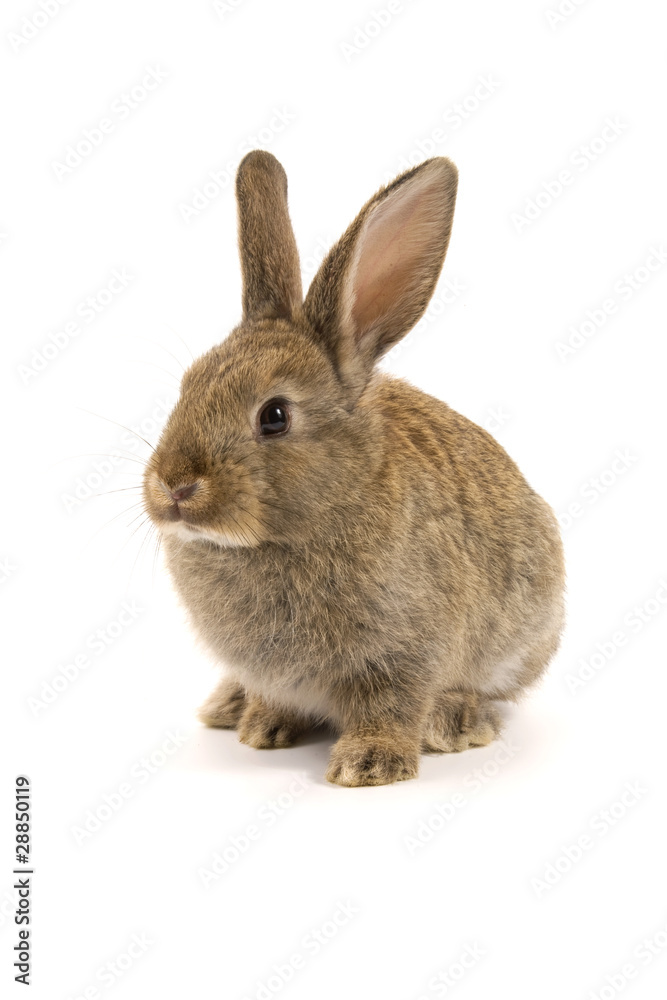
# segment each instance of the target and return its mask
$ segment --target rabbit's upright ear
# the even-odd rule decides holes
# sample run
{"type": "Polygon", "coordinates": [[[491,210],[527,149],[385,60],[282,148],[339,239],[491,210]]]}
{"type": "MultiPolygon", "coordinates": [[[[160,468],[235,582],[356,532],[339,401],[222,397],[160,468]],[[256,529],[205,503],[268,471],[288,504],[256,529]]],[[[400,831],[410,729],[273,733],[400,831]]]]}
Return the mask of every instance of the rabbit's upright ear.
{"type": "Polygon", "coordinates": [[[457,186],[457,168],[446,158],[439,157],[428,160],[400,176],[373,196],[324,260],[308,292],[304,305],[305,315],[323,339],[343,380],[355,394],[362,390],[377,359],[407,333],[423,314],[436,285],[445,257],[451,230],[457,186]]]}
{"type": "Polygon", "coordinates": [[[302,302],[302,288],[298,252],[287,208],[287,179],[284,169],[276,158],[266,151],[254,150],[246,155],[238,167],[236,178],[239,250],[243,283],[243,319],[291,317],[300,309],[302,302]]]}

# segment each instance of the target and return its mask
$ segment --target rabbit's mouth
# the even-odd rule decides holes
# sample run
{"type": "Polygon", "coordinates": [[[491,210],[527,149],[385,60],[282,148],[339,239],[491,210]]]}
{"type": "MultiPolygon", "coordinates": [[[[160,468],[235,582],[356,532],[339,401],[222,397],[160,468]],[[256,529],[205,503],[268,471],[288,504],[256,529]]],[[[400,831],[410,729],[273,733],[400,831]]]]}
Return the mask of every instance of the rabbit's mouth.
{"type": "Polygon", "coordinates": [[[197,516],[205,512],[206,494],[206,488],[202,489],[203,480],[199,479],[186,483],[179,483],[175,485],[169,485],[155,474],[151,477],[152,497],[151,513],[153,517],[158,512],[160,518],[168,522],[184,522],[189,527],[195,528],[197,516]],[[155,505],[159,499],[159,506],[155,505]],[[159,496],[160,491],[163,496],[159,496]]]}
{"type": "Polygon", "coordinates": [[[227,497],[222,496],[210,476],[190,477],[189,481],[173,480],[153,469],[148,471],[144,484],[144,499],[147,513],[163,534],[188,542],[206,540],[222,547],[253,547],[267,540],[266,524],[255,509],[252,497],[246,493],[243,503],[237,501],[233,492],[227,497]]]}

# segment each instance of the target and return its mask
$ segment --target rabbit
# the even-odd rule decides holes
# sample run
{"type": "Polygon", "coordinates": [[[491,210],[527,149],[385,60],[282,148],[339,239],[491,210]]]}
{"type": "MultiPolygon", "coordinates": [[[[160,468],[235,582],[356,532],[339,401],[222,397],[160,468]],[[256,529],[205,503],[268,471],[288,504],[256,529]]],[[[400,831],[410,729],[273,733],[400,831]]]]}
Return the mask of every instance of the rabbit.
{"type": "Polygon", "coordinates": [[[286,174],[277,159],[267,151],[254,150],[242,158],[236,177],[243,318],[224,341],[196,360],[183,376],[180,395],[145,470],[143,492],[146,510],[163,537],[166,565],[199,639],[225,667],[224,678],[199,713],[205,725],[238,730],[240,742],[259,749],[287,747],[316,725],[326,723],[336,735],[325,778],[342,786],[380,785],[417,777],[421,753],[457,752],[491,743],[501,732],[501,717],[494,701],[514,700],[541,675],[557,649],[563,625],[564,561],[557,519],[492,436],[443,402],[378,369],[375,364],[422,317],[436,286],[450,238],[458,178],[457,168],[446,157],[431,158],[401,174],[372,197],[324,259],[303,299],[298,252],[288,213],[286,174]]]}

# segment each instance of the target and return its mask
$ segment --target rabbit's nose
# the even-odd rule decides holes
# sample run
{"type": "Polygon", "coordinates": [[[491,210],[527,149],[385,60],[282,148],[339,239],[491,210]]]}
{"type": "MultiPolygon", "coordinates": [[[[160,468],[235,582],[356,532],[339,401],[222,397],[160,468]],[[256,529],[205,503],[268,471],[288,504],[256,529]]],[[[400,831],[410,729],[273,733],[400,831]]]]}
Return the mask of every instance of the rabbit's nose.
{"type": "Polygon", "coordinates": [[[186,500],[192,497],[199,487],[199,482],[194,482],[194,483],[183,486],[175,490],[168,490],[169,494],[173,500],[177,502],[186,500]]]}

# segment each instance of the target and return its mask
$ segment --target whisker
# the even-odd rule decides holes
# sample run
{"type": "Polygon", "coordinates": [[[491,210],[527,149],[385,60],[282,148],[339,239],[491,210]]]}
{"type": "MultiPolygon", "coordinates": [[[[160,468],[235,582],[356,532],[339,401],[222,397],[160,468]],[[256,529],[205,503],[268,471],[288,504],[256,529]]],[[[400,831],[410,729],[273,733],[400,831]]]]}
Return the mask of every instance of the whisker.
{"type": "MultiPolygon", "coordinates": [[[[116,555],[112,562],[112,566],[116,566],[119,560],[127,547],[138,531],[145,527],[146,523],[149,519],[147,512],[144,519],[134,530],[125,541],[116,555]]],[[[146,540],[146,538],[144,538],[135,559],[135,563],[129,577],[127,586],[129,590],[132,583],[132,575],[136,562],[146,540]]]]}
{"type": "Polygon", "coordinates": [[[186,348],[186,349],[190,355],[193,362],[196,360],[193,353],[189,346],[178,332],[173,329],[174,328],[166,324],[168,329],[170,329],[173,334],[177,337],[186,348]]]}
{"type": "MultiPolygon", "coordinates": [[[[123,545],[120,550],[117,557],[122,553],[127,545],[134,537],[138,531],[142,529],[146,524],[149,520],[149,515],[145,514],[143,518],[134,530],[130,534],[128,538],[123,545]]],[[[139,518],[135,518],[132,523],[139,518]]]]}
{"type": "Polygon", "coordinates": [[[163,372],[176,381],[176,389],[180,388],[180,379],[167,369],[154,362],[141,359],[129,358],[131,359],[127,359],[129,363],[142,364],[154,367],[163,372]]]}
{"type": "Polygon", "coordinates": [[[269,506],[273,508],[282,512],[287,513],[287,508],[282,505],[260,497],[256,497],[257,501],[267,506],[269,506]]]}
{"type": "Polygon", "coordinates": [[[144,513],[148,518],[148,515],[144,508],[142,511],[133,518],[126,526],[127,528],[131,527],[144,513]]]}
{"type": "MultiPolygon", "coordinates": [[[[143,553],[149,546],[154,534],[156,527],[154,523],[150,523],[147,532],[142,540],[133,564],[128,581],[128,589],[131,587],[134,574],[136,570],[139,561],[143,553]]],[[[145,522],[142,522],[132,534],[128,542],[133,538],[137,531],[144,527],[145,522]]]]}
{"type": "Polygon", "coordinates": [[[97,414],[82,407],[76,407],[76,408],[93,416],[118,426],[132,434],[147,445],[156,454],[156,448],[148,441],[134,430],[116,421],[99,414],[97,414]]]}
{"type": "Polygon", "coordinates": [[[148,464],[147,461],[136,457],[130,457],[118,451],[111,453],[86,453],[79,455],[71,456],[67,456],[50,463],[54,466],[67,461],[77,461],[83,458],[96,457],[100,457],[110,459],[118,457],[125,461],[131,461],[144,467],[148,464]]]}
{"type": "Polygon", "coordinates": [[[118,512],[98,527],[88,539],[83,544],[81,552],[85,552],[105,530],[111,526],[113,522],[122,517],[126,517],[139,507],[143,508],[143,501],[139,500],[128,507],[118,512]]]}
{"type": "Polygon", "coordinates": [[[238,504],[237,500],[237,506],[239,510],[258,521],[263,527],[269,530],[271,526],[264,520],[259,516],[253,513],[246,508],[238,504]]]}
{"type": "Polygon", "coordinates": [[[227,512],[229,516],[237,526],[239,530],[238,534],[241,541],[244,541],[244,531],[247,531],[255,540],[259,545],[261,541],[257,535],[251,527],[243,528],[238,520],[234,516],[231,512],[227,512]]]}
{"type": "Polygon", "coordinates": [[[162,534],[158,532],[157,537],[157,542],[154,553],[152,571],[152,580],[154,585],[155,579],[155,573],[159,558],[160,551],[162,542],[162,534]]]}
{"type": "Polygon", "coordinates": [[[130,491],[142,491],[143,489],[142,485],[133,485],[135,486],[130,486],[102,492],[100,493],[93,494],[94,497],[98,497],[107,496],[116,493],[130,491]]]}
{"type": "Polygon", "coordinates": [[[109,520],[102,524],[90,538],[87,544],[90,544],[100,533],[102,531],[108,527],[117,519],[130,513],[139,506],[143,506],[140,500],[136,502],[136,503],[112,516],[109,520]]]}

